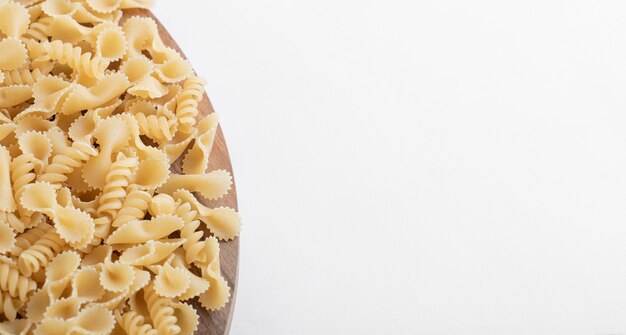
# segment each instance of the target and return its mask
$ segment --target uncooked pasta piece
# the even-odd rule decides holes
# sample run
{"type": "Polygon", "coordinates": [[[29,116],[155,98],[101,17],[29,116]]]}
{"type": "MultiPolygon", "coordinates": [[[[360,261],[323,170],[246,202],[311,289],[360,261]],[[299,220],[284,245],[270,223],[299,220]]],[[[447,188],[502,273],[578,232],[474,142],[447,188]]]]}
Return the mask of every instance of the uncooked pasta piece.
{"type": "Polygon", "coordinates": [[[112,262],[109,258],[101,265],[100,280],[100,284],[107,290],[113,292],[122,292],[129,289],[130,285],[133,283],[135,274],[133,267],[127,264],[119,262],[112,262]]]}
{"type": "Polygon", "coordinates": [[[2,53],[0,53],[0,70],[14,70],[19,68],[24,65],[28,58],[27,54],[27,50],[24,44],[20,40],[16,38],[8,37],[0,41],[0,50],[2,50],[2,53]]]}
{"type": "Polygon", "coordinates": [[[143,244],[132,247],[123,252],[119,259],[121,262],[137,266],[145,266],[155,264],[165,259],[185,242],[185,239],[173,239],[171,240],[163,240],[157,241],[151,240],[143,244]]]}
{"type": "Polygon", "coordinates": [[[164,266],[157,266],[155,279],[154,280],[154,288],[156,293],[163,297],[170,298],[178,297],[184,293],[189,289],[191,278],[188,271],[184,268],[175,268],[166,263],[164,266]]]}
{"type": "Polygon", "coordinates": [[[83,176],[85,180],[91,187],[101,189],[106,185],[106,175],[109,171],[112,164],[111,156],[126,147],[130,139],[130,133],[126,123],[121,117],[109,117],[98,124],[94,133],[94,137],[99,145],[100,151],[98,155],[92,158],[85,163],[83,171],[83,176]]]}
{"type": "Polygon", "coordinates": [[[154,158],[148,158],[141,161],[137,167],[137,171],[133,183],[140,189],[145,190],[158,188],[166,182],[170,176],[169,163],[167,160],[154,158]]]}
{"type": "Polygon", "coordinates": [[[80,310],[81,302],[79,298],[74,296],[68,297],[61,297],[53,300],[49,307],[46,310],[44,314],[44,319],[71,319],[77,316],[80,310]]]}
{"type": "Polygon", "coordinates": [[[218,199],[225,195],[230,190],[232,183],[232,178],[229,172],[222,170],[217,170],[204,174],[182,175],[175,174],[171,175],[167,182],[157,190],[158,192],[171,194],[172,193],[179,189],[186,189],[191,191],[200,193],[201,195],[210,200],[218,199]]]}
{"type": "Polygon", "coordinates": [[[100,298],[105,294],[105,288],[100,284],[99,273],[94,267],[83,267],[77,271],[72,281],[72,294],[82,299],[83,302],[90,302],[95,301],[100,298]]]}
{"type": "Polygon", "coordinates": [[[180,332],[179,335],[191,335],[195,333],[199,324],[199,317],[195,309],[191,305],[182,302],[178,302],[171,305],[174,310],[174,316],[176,319],[180,328],[180,332]]]}
{"type": "Polygon", "coordinates": [[[65,335],[70,333],[70,331],[73,327],[73,322],[66,320],[55,318],[48,318],[41,321],[39,325],[37,325],[33,333],[35,335],[65,335]]]}
{"type": "Polygon", "coordinates": [[[18,320],[6,321],[0,323],[0,333],[20,335],[27,335],[32,326],[32,322],[27,319],[20,319],[18,320]]]}
{"type": "Polygon", "coordinates": [[[38,164],[43,167],[47,166],[48,160],[52,153],[52,144],[50,140],[47,135],[41,132],[35,131],[28,131],[18,136],[18,145],[23,154],[29,154],[40,163],[38,164]]]}
{"type": "Polygon", "coordinates": [[[107,61],[116,61],[122,59],[126,52],[126,42],[124,33],[120,27],[114,26],[116,27],[102,30],[98,33],[96,41],[96,56],[107,61]]]}
{"type": "Polygon", "coordinates": [[[16,240],[16,234],[6,222],[0,221],[0,254],[3,254],[9,251],[14,247],[16,240]]]}
{"type": "Polygon", "coordinates": [[[182,228],[184,223],[179,217],[171,215],[161,215],[149,220],[136,221],[130,222],[119,228],[111,234],[107,241],[108,244],[131,243],[144,243],[150,240],[157,240],[167,236],[173,232],[182,228]]]}
{"type": "Polygon", "coordinates": [[[84,308],[78,315],[74,321],[74,328],[78,333],[99,335],[102,334],[108,334],[113,330],[115,323],[115,319],[112,312],[104,307],[93,306],[84,308]]]}
{"type": "Polygon", "coordinates": [[[241,225],[240,219],[237,213],[230,208],[225,207],[209,208],[203,205],[187,190],[182,189],[174,192],[174,197],[179,200],[189,203],[198,213],[198,218],[203,222],[204,222],[211,232],[217,237],[224,240],[228,240],[236,237],[239,233],[241,225]]]}
{"type": "Polygon", "coordinates": [[[128,87],[129,83],[127,78],[122,74],[110,74],[99,80],[92,86],[88,88],[84,86],[80,85],[68,96],[60,113],[67,114],[72,114],[80,112],[80,111],[98,107],[120,96],[128,87]]]}
{"type": "MultiPolygon", "coordinates": [[[[14,86],[0,87],[0,107],[4,108],[13,107],[21,104],[32,98],[33,93],[31,87],[27,85],[12,85],[14,86]]],[[[0,48],[2,48],[1,44],[0,48]]]]}
{"type": "Polygon", "coordinates": [[[46,28],[45,35],[49,35],[53,39],[72,44],[76,44],[88,38],[92,31],[87,27],[81,25],[74,19],[70,16],[56,16],[52,17],[46,28]]]}
{"type": "Polygon", "coordinates": [[[109,13],[119,9],[120,6],[122,2],[122,0],[86,0],[86,2],[89,6],[91,8],[97,12],[102,13],[109,13]]]}
{"type": "Polygon", "coordinates": [[[55,227],[60,237],[66,242],[72,244],[81,244],[85,239],[89,239],[93,236],[95,224],[93,218],[84,212],[71,206],[63,207],[57,203],[57,195],[55,190],[50,183],[38,182],[24,186],[24,191],[21,197],[21,203],[27,210],[44,213],[50,217],[55,224],[55,227]]]}
{"type": "Polygon", "coordinates": [[[30,16],[27,9],[21,4],[10,1],[2,6],[0,3],[0,31],[7,36],[16,37],[20,37],[28,28],[30,21],[30,16]]]}
{"type": "Polygon", "coordinates": [[[218,122],[217,116],[214,113],[203,118],[197,125],[198,134],[195,140],[194,144],[185,157],[182,167],[185,174],[201,174],[206,172],[208,166],[210,153],[216,134],[218,122]]]}
{"type": "Polygon", "coordinates": [[[16,204],[14,200],[13,195],[11,183],[12,183],[10,175],[10,167],[11,157],[8,149],[3,146],[0,146],[0,211],[8,212],[12,212],[16,210],[16,204]]]}

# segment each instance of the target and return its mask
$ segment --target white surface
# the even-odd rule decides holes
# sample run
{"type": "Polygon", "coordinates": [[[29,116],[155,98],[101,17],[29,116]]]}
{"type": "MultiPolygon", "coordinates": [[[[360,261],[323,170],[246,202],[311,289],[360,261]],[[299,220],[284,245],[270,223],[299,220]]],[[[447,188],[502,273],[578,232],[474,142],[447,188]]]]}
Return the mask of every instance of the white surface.
{"type": "Polygon", "coordinates": [[[365,0],[161,1],[155,9],[202,75],[208,79],[208,92],[221,118],[235,167],[241,211],[244,220],[239,293],[232,334],[626,334],[626,18],[625,1],[369,1],[365,0]]]}

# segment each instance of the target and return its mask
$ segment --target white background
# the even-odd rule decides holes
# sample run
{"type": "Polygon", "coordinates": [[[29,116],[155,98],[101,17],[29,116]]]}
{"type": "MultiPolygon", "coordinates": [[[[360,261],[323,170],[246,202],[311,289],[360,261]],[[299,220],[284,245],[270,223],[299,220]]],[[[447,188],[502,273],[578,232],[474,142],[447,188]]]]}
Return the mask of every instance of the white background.
{"type": "Polygon", "coordinates": [[[154,10],[186,52],[199,73],[208,80],[208,92],[220,117],[231,150],[243,219],[240,282],[232,334],[626,334],[626,22],[626,1],[497,1],[239,0],[181,1],[161,0],[154,10]]]}

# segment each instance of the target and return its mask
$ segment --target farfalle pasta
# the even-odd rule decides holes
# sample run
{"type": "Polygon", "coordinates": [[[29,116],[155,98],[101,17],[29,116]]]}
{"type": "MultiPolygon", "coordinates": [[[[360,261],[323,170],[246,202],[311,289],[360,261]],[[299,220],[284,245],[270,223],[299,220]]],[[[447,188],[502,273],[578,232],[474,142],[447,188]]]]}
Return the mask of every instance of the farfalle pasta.
{"type": "Polygon", "coordinates": [[[198,312],[188,303],[195,298],[207,310],[223,308],[230,298],[230,288],[220,269],[220,240],[231,240],[239,234],[240,220],[236,210],[224,207],[207,207],[194,195],[209,200],[219,199],[230,191],[233,177],[225,170],[208,171],[210,155],[219,121],[215,115],[201,116],[198,109],[204,97],[204,81],[194,74],[190,65],[180,53],[164,44],[154,21],[146,17],[123,17],[125,9],[150,7],[153,0],[0,0],[0,334],[194,334],[199,324],[198,312]],[[169,168],[178,159],[183,172],[169,168]]]}

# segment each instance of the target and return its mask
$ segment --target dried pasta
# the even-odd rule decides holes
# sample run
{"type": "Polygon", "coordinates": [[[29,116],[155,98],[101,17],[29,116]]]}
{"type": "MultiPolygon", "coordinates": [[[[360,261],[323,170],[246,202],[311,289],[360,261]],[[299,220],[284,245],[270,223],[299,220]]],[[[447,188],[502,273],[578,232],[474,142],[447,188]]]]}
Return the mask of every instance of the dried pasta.
{"type": "Polygon", "coordinates": [[[209,170],[211,151],[218,128],[216,115],[200,116],[199,109],[204,98],[204,81],[193,73],[191,66],[179,52],[167,46],[162,40],[155,22],[147,17],[122,17],[125,9],[150,7],[154,0],[0,0],[0,334],[194,334],[199,324],[199,314],[189,302],[196,299],[203,308],[213,311],[224,307],[230,299],[230,287],[220,270],[220,243],[237,237],[241,224],[237,212],[231,208],[206,206],[202,200],[219,200],[232,189],[232,177],[227,170],[209,170]],[[169,168],[177,160],[181,163],[182,173],[169,168]]]}

